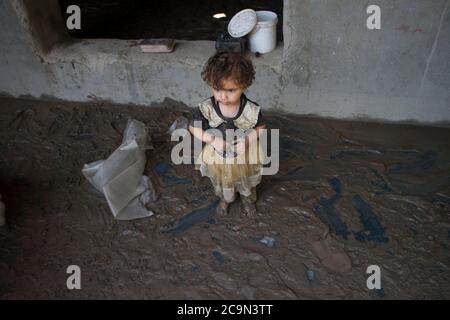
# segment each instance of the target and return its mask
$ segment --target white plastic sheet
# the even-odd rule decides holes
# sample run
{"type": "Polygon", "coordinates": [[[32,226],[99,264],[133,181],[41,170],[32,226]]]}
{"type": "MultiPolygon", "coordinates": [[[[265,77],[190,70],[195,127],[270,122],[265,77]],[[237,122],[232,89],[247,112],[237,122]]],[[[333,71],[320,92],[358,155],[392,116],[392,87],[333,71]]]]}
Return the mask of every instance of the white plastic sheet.
{"type": "Polygon", "coordinates": [[[106,199],[115,219],[120,220],[128,220],[152,216],[153,212],[145,207],[150,202],[156,200],[155,193],[151,182],[149,178],[143,174],[146,161],[145,151],[147,140],[147,135],[144,124],[136,120],[130,119],[127,124],[121,145],[105,160],[100,160],[84,165],[82,172],[88,181],[98,190],[103,193],[106,199]]]}
{"type": "Polygon", "coordinates": [[[180,116],[175,120],[169,128],[168,132],[166,133],[172,134],[175,130],[180,129],[184,129],[187,133],[188,128],[188,124],[189,120],[185,117],[184,116],[180,116]]]}

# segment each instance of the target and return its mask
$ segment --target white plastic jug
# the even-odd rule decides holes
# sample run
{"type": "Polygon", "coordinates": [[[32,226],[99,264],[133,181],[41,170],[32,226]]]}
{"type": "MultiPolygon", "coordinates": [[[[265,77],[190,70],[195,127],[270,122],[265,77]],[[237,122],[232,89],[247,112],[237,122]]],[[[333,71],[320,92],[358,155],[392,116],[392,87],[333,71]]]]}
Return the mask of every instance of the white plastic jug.
{"type": "Polygon", "coordinates": [[[256,11],[257,20],[257,24],[249,34],[250,50],[252,52],[267,53],[275,49],[276,45],[276,26],[278,21],[278,17],[274,12],[268,11],[256,11]]]}

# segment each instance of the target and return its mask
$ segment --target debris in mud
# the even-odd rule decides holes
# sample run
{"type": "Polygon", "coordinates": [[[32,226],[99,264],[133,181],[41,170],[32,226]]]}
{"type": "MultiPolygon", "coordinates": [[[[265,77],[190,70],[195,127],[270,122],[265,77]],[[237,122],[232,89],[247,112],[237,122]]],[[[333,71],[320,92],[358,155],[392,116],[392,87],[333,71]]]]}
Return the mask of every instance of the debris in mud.
{"type": "Polygon", "coordinates": [[[178,235],[184,232],[193,226],[199,223],[204,222],[210,222],[215,217],[216,211],[217,206],[220,200],[217,201],[208,206],[203,208],[197,209],[189,213],[184,216],[175,225],[167,227],[162,230],[163,233],[167,233],[175,235],[178,235]]]}
{"type": "Polygon", "coordinates": [[[258,241],[260,242],[268,247],[273,247],[275,243],[275,238],[268,236],[264,236],[263,238],[258,241]]]}
{"type": "Polygon", "coordinates": [[[318,215],[323,222],[333,231],[337,234],[341,236],[347,241],[349,232],[346,223],[342,219],[340,214],[337,210],[334,205],[337,200],[341,197],[341,181],[335,177],[329,180],[330,185],[333,189],[336,194],[329,199],[322,197],[319,202],[315,209],[318,215]]]}
{"type": "Polygon", "coordinates": [[[380,288],[382,289],[375,289],[376,293],[379,298],[381,298],[385,297],[386,294],[384,288],[380,288]]]}
{"type": "Polygon", "coordinates": [[[172,134],[175,130],[180,130],[178,129],[186,130],[186,134],[188,134],[187,129],[188,131],[188,120],[186,117],[182,116],[181,116],[175,120],[169,128],[168,133],[168,134],[172,134]]]}
{"type": "Polygon", "coordinates": [[[149,203],[156,200],[156,196],[151,182],[149,178],[143,174],[146,162],[146,158],[144,148],[147,142],[147,137],[144,124],[135,120],[129,120],[128,124],[125,130],[122,144],[105,160],[100,160],[84,165],[82,171],[88,181],[104,194],[115,219],[122,220],[129,220],[152,216],[154,213],[146,208],[149,203]]]}
{"type": "Polygon", "coordinates": [[[171,174],[172,169],[171,165],[166,162],[160,162],[155,166],[155,170],[156,172],[161,178],[163,182],[166,186],[173,186],[179,184],[191,184],[192,182],[189,178],[181,177],[179,177],[173,174],[171,174]]]}
{"type": "Polygon", "coordinates": [[[0,117],[0,192],[7,209],[8,233],[0,232],[2,246],[0,252],[0,299],[65,299],[69,298],[132,299],[341,299],[380,299],[388,295],[389,299],[449,299],[450,215],[450,144],[449,129],[326,120],[265,113],[268,128],[279,128],[283,155],[278,175],[264,177],[257,190],[257,219],[247,219],[240,214],[239,203],[230,204],[230,216],[216,220],[216,198],[209,180],[203,177],[189,165],[174,166],[170,158],[171,145],[167,132],[172,123],[191,109],[171,99],[150,107],[87,104],[9,99],[0,99],[2,110],[0,117]],[[81,166],[97,159],[107,159],[121,142],[128,118],[140,120],[149,130],[154,149],[145,151],[147,160],[142,174],[150,178],[159,197],[150,207],[155,214],[151,219],[115,220],[104,197],[99,197],[80,171],[81,166]],[[66,284],[65,269],[75,262],[89,279],[89,286],[75,293],[60,289],[66,284]],[[366,290],[366,267],[372,264],[378,264],[383,273],[382,290],[366,290]]]}
{"type": "Polygon", "coordinates": [[[306,270],[306,274],[307,278],[310,283],[314,283],[316,279],[316,272],[313,270],[308,270],[310,269],[306,270]]]}
{"type": "Polygon", "coordinates": [[[385,234],[385,229],[382,225],[378,217],[374,213],[372,207],[359,195],[353,196],[352,202],[355,207],[359,213],[361,218],[361,221],[364,227],[364,231],[354,232],[355,238],[358,240],[366,240],[381,243],[389,242],[385,234]]]}
{"type": "Polygon", "coordinates": [[[218,251],[213,251],[212,254],[218,264],[221,265],[225,262],[225,259],[223,255],[218,251]]]}

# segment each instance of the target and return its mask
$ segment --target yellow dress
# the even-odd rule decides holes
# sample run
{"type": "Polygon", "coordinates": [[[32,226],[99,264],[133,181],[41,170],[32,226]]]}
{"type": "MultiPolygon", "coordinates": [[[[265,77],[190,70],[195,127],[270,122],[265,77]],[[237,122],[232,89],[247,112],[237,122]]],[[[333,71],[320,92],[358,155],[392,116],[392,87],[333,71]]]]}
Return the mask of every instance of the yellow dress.
{"type": "MultiPolygon", "coordinates": [[[[261,182],[262,176],[262,170],[264,155],[261,144],[257,141],[249,146],[244,154],[234,156],[225,156],[214,149],[212,145],[206,144],[196,161],[195,167],[201,172],[202,176],[209,177],[214,187],[216,195],[220,197],[223,201],[230,202],[234,202],[237,192],[246,197],[254,197],[253,202],[256,198],[255,187],[261,182]]],[[[240,129],[244,132],[253,129],[257,124],[260,111],[260,107],[245,98],[245,105],[233,122],[232,126],[236,129],[240,129]]],[[[207,119],[210,128],[219,128],[226,120],[218,114],[212,99],[208,99],[199,104],[199,109],[204,118],[207,119]]]]}

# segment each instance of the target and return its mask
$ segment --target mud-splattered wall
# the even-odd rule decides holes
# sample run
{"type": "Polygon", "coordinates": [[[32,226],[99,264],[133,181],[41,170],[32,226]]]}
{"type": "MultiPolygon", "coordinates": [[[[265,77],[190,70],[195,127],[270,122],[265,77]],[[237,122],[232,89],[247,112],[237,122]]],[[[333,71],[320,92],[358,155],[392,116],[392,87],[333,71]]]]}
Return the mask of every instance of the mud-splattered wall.
{"type": "MultiPolygon", "coordinates": [[[[354,119],[359,118],[398,121],[414,121],[435,123],[450,122],[450,0],[397,0],[344,0],[284,0],[284,41],[275,51],[254,60],[257,68],[257,81],[247,94],[269,108],[275,108],[301,114],[312,114],[329,117],[354,119]],[[366,26],[367,14],[366,9],[371,3],[381,7],[381,30],[368,30],[366,26]]],[[[202,65],[214,51],[214,43],[209,41],[180,41],[172,54],[141,54],[133,41],[107,40],[67,40],[62,33],[64,26],[52,13],[57,11],[57,0],[34,1],[20,0],[0,1],[0,94],[14,96],[50,97],[74,101],[85,101],[95,99],[108,100],[119,103],[132,103],[145,105],[163,100],[166,96],[193,106],[210,93],[199,77],[202,65]]]]}
{"type": "Polygon", "coordinates": [[[324,0],[322,1],[289,1],[290,5],[285,10],[286,18],[285,39],[291,39],[286,51],[283,72],[284,105],[291,111],[319,114],[332,117],[365,117],[394,120],[442,121],[450,118],[450,1],[446,0],[423,1],[419,0],[382,1],[378,0],[324,0]],[[381,7],[381,30],[369,30],[366,26],[367,17],[366,8],[371,4],[381,7]]]}

